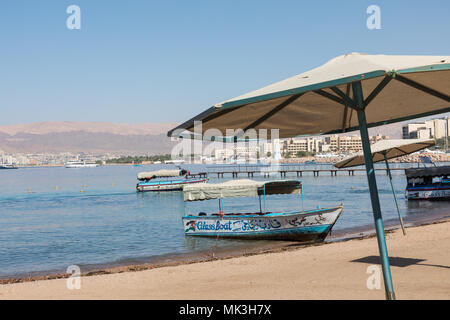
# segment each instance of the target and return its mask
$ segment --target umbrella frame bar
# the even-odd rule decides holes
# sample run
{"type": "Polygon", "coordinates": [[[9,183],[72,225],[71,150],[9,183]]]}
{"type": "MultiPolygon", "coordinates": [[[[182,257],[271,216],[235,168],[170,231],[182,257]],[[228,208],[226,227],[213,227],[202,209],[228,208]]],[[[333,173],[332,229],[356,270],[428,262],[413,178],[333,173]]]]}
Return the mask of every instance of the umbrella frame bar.
{"type": "MultiPolygon", "coordinates": [[[[386,75],[383,79],[372,91],[364,101],[364,99],[361,81],[355,81],[351,83],[353,94],[353,100],[349,95],[349,90],[345,93],[335,86],[329,88],[338,96],[330,94],[324,94],[325,92],[321,90],[314,91],[317,93],[343,105],[346,108],[351,108],[357,112],[358,121],[362,144],[366,170],[368,181],[375,226],[383,274],[386,298],[389,300],[395,300],[395,295],[393,287],[388,254],[385,237],[383,220],[382,217],[378,191],[368,132],[368,126],[365,113],[365,109],[370,102],[374,99],[393,78],[391,75],[386,75]]],[[[345,132],[345,124],[341,130],[345,132]]]]}
{"type": "Polygon", "coordinates": [[[357,107],[357,113],[362,143],[366,169],[370,193],[375,226],[377,235],[377,240],[380,254],[385,287],[386,299],[391,300],[395,300],[395,295],[393,287],[388,254],[385,237],[384,228],[380,205],[377,185],[371,150],[365,111],[365,107],[363,98],[363,94],[361,82],[357,81],[352,83],[353,96],[357,107]]]}
{"type": "Polygon", "coordinates": [[[403,220],[401,216],[399,208],[395,190],[393,184],[392,177],[389,164],[388,161],[386,152],[384,152],[384,158],[388,174],[392,191],[394,198],[398,215],[400,222],[400,224],[402,229],[403,235],[406,235],[406,232],[404,226],[403,220]]]}

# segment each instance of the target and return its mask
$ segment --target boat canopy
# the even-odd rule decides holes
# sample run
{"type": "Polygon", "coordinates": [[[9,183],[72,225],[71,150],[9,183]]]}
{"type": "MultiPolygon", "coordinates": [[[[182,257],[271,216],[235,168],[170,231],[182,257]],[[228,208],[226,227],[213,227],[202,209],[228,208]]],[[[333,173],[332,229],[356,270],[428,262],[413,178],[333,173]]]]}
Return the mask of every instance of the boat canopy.
{"type": "Polygon", "coordinates": [[[418,168],[414,168],[406,169],[405,172],[407,178],[429,177],[444,176],[450,176],[450,166],[442,166],[440,167],[436,167],[418,168]]]}
{"type": "Polygon", "coordinates": [[[260,195],[281,194],[301,194],[301,190],[302,186],[300,181],[296,180],[285,180],[263,181],[256,181],[248,179],[242,179],[238,180],[231,180],[223,183],[215,184],[202,184],[184,185],[183,187],[184,201],[198,201],[234,197],[255,197],[260,195]]]}
{"type": "Polygon", "coordinates": [[[183,169],[171,170],[163,169],[161,170],[149,172],[141,172],[137,175],[137,179],[140,180],[149,180],[154,178],[163,177],[176,177],[186,175],[187,171],[183,169]]]}

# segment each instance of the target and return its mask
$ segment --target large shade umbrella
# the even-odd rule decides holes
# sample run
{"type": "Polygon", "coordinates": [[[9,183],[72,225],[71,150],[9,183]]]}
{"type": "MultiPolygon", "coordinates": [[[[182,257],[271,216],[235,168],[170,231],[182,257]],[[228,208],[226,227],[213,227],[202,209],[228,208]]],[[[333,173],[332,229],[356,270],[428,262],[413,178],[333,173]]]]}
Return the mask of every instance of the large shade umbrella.
{"type": "MultiPolygon", "coordinates": [[[[373,163],[381,161],[385,162],[390,181],[390,183],[394,198],[403,234],[406,235],[406,233],[398,205],[395,190],[393,185],[391,173],[388,160],[399,157],[404,156],[435,145],[435,140],[411,139],[398,139],[394,140],[382,140],[375,143],[371,146],[372,156],[373,163]]],[[[362,152],[334,164],[335,167],[340,168],[346,168],[356,166],[365,165],[365,160],[364,155],[362,152]]]]}
{"type": "Polygon", "coordinates": [[[340,133],[359,129],[361,134],[374,219],[382,265],[386,295],[389,300],[395,298],[392,282],[377,187],[368,134],[368,127],[376,126],[450,111],[450,56],[407,56],[369,55],[353,53],[335,58],[317,68],[263,88],[217,104],[168,132],[168,136],[185,137],[185,132],[194,130],[195,121],[202,121],[200,132],[208,140],[209,128],[224,133],[226,129],[242,129],[244,132],[249,129],[278,129],[280,139],[300,135],[340,133]]]}

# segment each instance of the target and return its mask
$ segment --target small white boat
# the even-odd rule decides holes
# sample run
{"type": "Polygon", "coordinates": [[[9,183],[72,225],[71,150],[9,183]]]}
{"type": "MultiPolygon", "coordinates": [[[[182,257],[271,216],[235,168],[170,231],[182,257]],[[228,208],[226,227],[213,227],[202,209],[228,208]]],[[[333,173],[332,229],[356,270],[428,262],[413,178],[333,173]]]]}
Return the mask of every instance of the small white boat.
{"type": "Polygon", "coordinates": [[[97,165],[99,164],[84,161],[78,160],[74,161],[69,161],[65,163],[65,167],[68,168],[91,168],[99,166],[97,165]]]}
{"type": "Polygon", "coordinates": [[[164,163],[167,164],[184,164],[185,162],[186,161],[181,159],[179,160],[165,160],[164,163]]]}
{"type": "Polygon", "coordinates": [[[0,164],[0,169],[18,169],[18,167],[12,164],[0,164]]]}
{"type": "Polygon", "coordinates": [[[154,191],[158,192],[163,191],[181,191],[184,185],[189,184],[194,184],[205,183],[209,180],[207,177],[203,178],[188,177],[189,173],[187,170],[182,169],[172,170],[167,170],[163,169],[158,171],[146,172],[140,172],[137,177],[139,181],[136,186],[136,190],[139,192],[154,191]]]}
{"type": "Polygon", "coordinates": [[[271,212],[265,210],[266,195],[281,194],[301,194],[301,182],[296,180],[256,181],[245,179],[241,180],[234,180],[219,184],[187,185],[183,187],[184,201],[199,201],[213,199],[219,199],[219,212],[210,214],[202,212],[198,214],[186,214],[182,219],[186,236],[199,236],[229,238],[246,239],[285,240],[307,242],[320,242],[324,240],[331,230],[343,210],[343,204],[336,207],[304,211],[302,210],[271,212]],[[222,211],[222,199],[229,197],[249,197],[259,196],[260,212],[226,213],[222,211]],[[264,210],[262,210],[261,195],[264,200],[264,210]]]}

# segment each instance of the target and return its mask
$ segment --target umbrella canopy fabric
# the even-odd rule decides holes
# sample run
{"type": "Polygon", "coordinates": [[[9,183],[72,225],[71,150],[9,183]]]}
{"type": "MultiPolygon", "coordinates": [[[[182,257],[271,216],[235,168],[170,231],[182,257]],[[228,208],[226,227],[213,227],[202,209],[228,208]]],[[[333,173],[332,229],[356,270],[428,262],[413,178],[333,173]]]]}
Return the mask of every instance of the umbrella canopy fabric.
{"type": "MultiPolygon", "coordinates": [[[[396,139],[394,140],[382,140],[375,143],[371,146],[373,162],[385,161],[385,159],[391,159],[403,156],[435,145],[435,140],[413,139],[396,139]]],[[[361,152],[356,155],[345,159],[339,162],[334,164],[335,167],[340,168],[346,168],[356,166],[364,165],[365,161],[363,152],[361,152]]]]}
{"type": "Polygon", "coordinates": [[[360,130],[377,239],[382,265],[386,296],[387,299],[395,299],[390,269],[378,191],[371,153],[368,129],[370,127],[442,113],[450,112],[450,56],[410,56],[370,55],[351,53],[331,60],[322,66],[288,79],[215,105],[200,114],[168,132],[168,136],[194,138],[200,135],[202,139],[225,138],[225,141],[235,141],[248,135],[247,130],[252,129],[251,138],[257,135],[268,139],[293,137],[301,135],[341,133],[358,129],[360,130]],[[197,125],[196,121],[201,121],[201,126],[197,125]],[[273,137],[271,129],[275,129],[273,137]],[[233,129],[234,133],[226,132],[233,129]]]}
{"type": "Polygon", "coordinates": [[[183,187],[184,201],[197,201],[235,197],[255,197],[264,194],[301,194],[301,182],[297,180],[285,180],[263,181],[256,181],[248,179],[241,179],[239,180],[231,180],[223,183],[215,184],[200,184],[184,185],[183,187]]]}
{"type": "Polygon", "coordinates": [[[364,103],[368,127],[406,120],[416,117],[431,115],[450,111],[450,56],[426,56],[372,55],[352,53],[332,59],[319,67],[257,90],[217,104],[170,131],[169,136],[186,136],[186,132],[182,134],[183,130],[193,131],[195,121],[202,121],[202,135],[209,129],[219,129],[224,137],[227,129],[279,129],[279,138],[293,137],[298,135],[340,133],[358,129],[358,119],[354,107],[354,99],[350,86],[353,81],[361,81],[363,92],[368,94],[364,103]]]}

